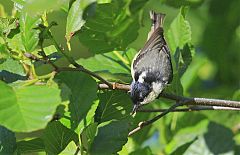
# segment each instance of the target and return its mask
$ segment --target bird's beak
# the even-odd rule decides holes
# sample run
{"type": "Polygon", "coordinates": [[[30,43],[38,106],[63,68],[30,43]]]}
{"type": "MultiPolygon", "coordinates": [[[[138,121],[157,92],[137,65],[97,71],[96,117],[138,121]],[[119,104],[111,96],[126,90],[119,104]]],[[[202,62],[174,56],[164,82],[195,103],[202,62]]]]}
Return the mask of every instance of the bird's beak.
{"type": "Polygon", "coordinates": [[[133,111],[132,109],[131,115],[135,116],[138,108],[140,106],[138,104],[134,104],[133,111]]]}

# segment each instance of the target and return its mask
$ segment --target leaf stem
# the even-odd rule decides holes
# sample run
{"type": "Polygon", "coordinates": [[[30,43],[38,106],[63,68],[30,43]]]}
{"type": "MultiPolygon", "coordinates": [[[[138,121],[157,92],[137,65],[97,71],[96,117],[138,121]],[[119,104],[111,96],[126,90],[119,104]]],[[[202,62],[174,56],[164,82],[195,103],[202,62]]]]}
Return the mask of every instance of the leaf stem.
{"type": "Polygon", "coordinates": [[[113,51],[113,52],[121,61],[127,65],[129,65],[130,64],[128,60],[127,60],[117,51],[113,51]]]}

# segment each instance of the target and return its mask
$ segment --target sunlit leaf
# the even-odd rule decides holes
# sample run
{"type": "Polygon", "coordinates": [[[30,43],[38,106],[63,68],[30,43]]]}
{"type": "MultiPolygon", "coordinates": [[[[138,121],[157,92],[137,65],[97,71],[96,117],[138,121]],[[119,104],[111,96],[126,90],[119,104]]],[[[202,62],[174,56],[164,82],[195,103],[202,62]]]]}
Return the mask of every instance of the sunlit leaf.
{"type": "Polygon", "coordinates": [[[65,36],[68,42],[71,38],[73,36],[76,31],[80,30],[80,29],[83,25],[85,22],[86,21],[82,19],[84,9],[91,3],[95,1],[96,0],[76,0],[72,5],[69,11],[67,19],[66,31],[66,35],[65,36]]]}
{"type": "Polygon", "coordinates": [[[30,14],[39,14],[44,12],[45,11],[57,10],[61,8],[63,5],[68,3],[68,0],[40,0],[41,1],[37,0],[27,0],[24,6],[24,11],[28,12],[30,14]]]}
{"type": "Polygon", "coordinates": [[[187,11],[187,9],[186,7],[182,7],[179,14],[178,15],[171,24],[166,36],[168,41],[168,44],[170,48],[170,50],[173,54],[177,49],[178,48],[183,49],[184,45],[191,42],[191,28],[189,22],[185,19],[187,11]]]}
{"type": "Polygon", "coordinates": [[[19,62],[20,61],[17,61],[13,59],[10,58],[8,59],[1,64],[0,65],[0,72],[3,70],[16,74],[20,75],[25,76],[24,68],[23,67],[19,62]]]}
{"type": "Polygon", "coordinates": [[[186,150],[184,154],[188,155],[195,154],[234,154],[234,149],[235,143],[233,139],[233,134],[231,130],[230,129],[215,123],[211,122],[212,123],[209,123],[207,132],[203,135],[202,135],[186,150]]]}
{"type": "Polygon", "coordinates": [[[72,140],[67,146],[60,154],[63,155],[71,155],[69,154],[73,155],[71,154],[78,155],[80,155],[80,151],[79,150],[78,154],[76,154],[77,146],[72,140]]]}
{"type": "Polygon", "coordinates": [[[51,120],[57,106],[57,105],[61,103],[60,92],[57,88],[50,87],[46,86],[31,86],[27,87],[13,88],[0,81],[0,124],[1,124],[14,131],[23,132],[27,132],[36,130],[44,128],[50,120],[51,120]]]}
{"type": "Polygon", "coordinates": [[[39,30],[36,29],[40,23],[41,21],[39,17],[37,16],[30,15],[29,13],[22,12],[21,14],[19,24],[20,22],[20,27],[22,42],[25,48],[25,52],[31,52],[35,49],[38,44],[39,38],[38,39],[39,30]]]}

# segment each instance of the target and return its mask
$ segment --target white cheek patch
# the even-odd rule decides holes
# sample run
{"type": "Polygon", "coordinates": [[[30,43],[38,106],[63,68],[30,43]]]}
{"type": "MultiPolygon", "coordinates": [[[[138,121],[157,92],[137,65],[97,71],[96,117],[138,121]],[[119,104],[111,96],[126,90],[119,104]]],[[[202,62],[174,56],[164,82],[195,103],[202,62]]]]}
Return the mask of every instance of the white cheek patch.
{"type": "Polygon", "coordinates": [[[147,103],[151,102],[157,98],[162,91],[164,87],[164,84],[162,83],[157,83],[153,82],[152,85],[152,89],[153,87],[152,92],[150,92],[146,98],[145,98],[143,102],[139,103],[142,104],[149,104],[147,103]]]}
{"type": "Polygon", "coordinates": [[[145,71],[141,73],[138,79],[138,82],[143,83],[144,81],[145,76],[146,78],[146,71],[145,71]]]}
{"type": "Polygon", "coordinates": [[[164,86],[164,84],[160,82],[160,83],[153,82],[152,85],[153,91],[157,94],[159,95],[163,90],[164,86]]]}

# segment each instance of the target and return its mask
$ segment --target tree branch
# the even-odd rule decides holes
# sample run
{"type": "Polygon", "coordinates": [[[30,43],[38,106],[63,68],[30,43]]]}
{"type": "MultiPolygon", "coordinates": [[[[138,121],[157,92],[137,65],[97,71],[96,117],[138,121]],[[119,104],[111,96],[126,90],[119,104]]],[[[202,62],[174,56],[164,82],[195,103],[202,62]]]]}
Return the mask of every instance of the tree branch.
{"type": "MultiPolygon", "coordinates": [[[[220,106],[190,106],[189,108],[185,108],[177,109],[172,110],[171,112],[189,112],[198,111],[213,110],[222,110],[226,111],[224,110],[236,111],[240,111],[240,108],[223,107],[220,106]]],[[[142,112],[146,113],[151,112],[163,112],[168,109],[146,109],[141,108],[136,111],[138,112],[142,112]]]]}
{"type": "MultiPolygon", "coordinates": [[[[163,92],[162,92],[159,97],[160,97],[176,101],[176,102],[180,102],[184,105],[190,105],[207,106],[216,106],[227,107],[236,108],[240,108],[240,103],[239,101],[223,100],[217,99],[201,98],[185,97],[176,95],[163,92]]],[[[120,84],[116,84],[115,82],[115,89],[123,90],[128,91],[130,90],[130,86],[128,85],[120,84]]],[[[99,84],[99,88],[102,89],[110,89],[109,87],[104,84],[99,84]]]]}

